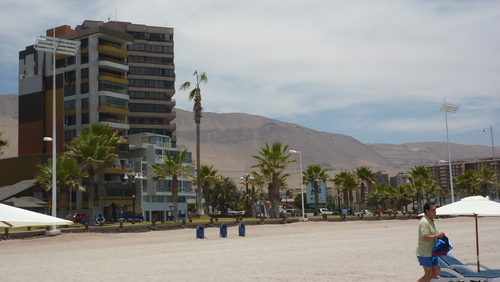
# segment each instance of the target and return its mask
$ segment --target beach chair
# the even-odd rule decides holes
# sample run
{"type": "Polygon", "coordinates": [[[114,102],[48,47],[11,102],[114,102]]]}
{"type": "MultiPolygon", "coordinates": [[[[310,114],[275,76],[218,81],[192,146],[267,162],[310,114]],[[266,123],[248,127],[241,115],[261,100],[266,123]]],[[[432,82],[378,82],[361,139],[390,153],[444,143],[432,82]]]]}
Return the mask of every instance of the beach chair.
{"type": "Polygon", "coordinates": [[[437,277],[431,279],[431,282],[472,282],[472,281],[458,273],[451,269],[445,268],[441,268],[441,274],[437,277]]]}
{"type": "Polygon", "coordinates": [[[449,254],[448,255],[440,257],[439,258],[441,265],[441,276],[446,278],[454,275],[455,277],[460,278],[460,276],[471,281],[479,281],[500,282],[500,272],[497,270],[485,270],[478,273],[467,266],[463,264],[462,265],[454,264],[449,264],[450,261],[456,262],[449,257],[453,257],[449,254]]]}
{"type": "MultiPolygon", "coordinates": [[[[477,263],[465,263],[465,264],[460,261],[450,253],[446,254],[448,255],[442,256],[440,258],[441,262],[449,266],[458,267],[458,266],[465,267],[470,270],[474,272],[478,272],[474,269],[476,269],[477,263]]],[[[484,273],[496,274],[500,274],[500,269],[492,269],[484,265],[480,264],[481,271],[479,272],[481,273],[486,272],[484,273]]]]}

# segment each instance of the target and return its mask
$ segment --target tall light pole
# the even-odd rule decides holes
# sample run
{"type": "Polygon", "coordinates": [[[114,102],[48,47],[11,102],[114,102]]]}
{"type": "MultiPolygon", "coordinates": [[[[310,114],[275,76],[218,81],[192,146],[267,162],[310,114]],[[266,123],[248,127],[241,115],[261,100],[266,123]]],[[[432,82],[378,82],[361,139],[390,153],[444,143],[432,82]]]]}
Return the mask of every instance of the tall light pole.
{"type": "Polygon", "coordinates": [[[137,193],[136,185],[135,181],[144,179],[144,178],[141,173],[125,173],[123,180],[127,181],[130,179],[132,183],[133,188],[132,203],[132,210],[133,208],[132,215],[132,224],[135,224],[136,218],[135,216],[136,212],[136,207],[135,209],[136,203],[136,195],[142,199],[142,193],[137,193]]]}
{"type": "Polygon", "coordinates": [[[302,166],[302,161],[301,152],[299,151],[293,150],[289,150],[289,153],[297,153],[299,154],[300,170],[300,178],[301,190],[302,208],[302,219],[301,217],[300,221],[307,221],[309,220],[305,217],[304,193],[304,190],[302,178],[303,173],[302,166]]]}
{"type": "MultiPolygon", "coordinates": [[[[240,176],[240,180],[244,180],[246,185],[247,206],[247,210],[249,205],[248,200],[249,188],[248,186],[249,180],[254,179],[253,175],[249,174],[243,174],[240,176]]],[[[251,207],[252,217],[255,217],[255,208],[254,203],[251,203],[251,207]]],[[[255,201],[254,197],[255,197],[254,189],[252,192],[252,201],[255,201]]]]}
{"type": "Polygon", "coordinates": [[[498,177],[496,168],[496,164],[494,147],[494,143],[492,126],[484,128],[483,127],[483,132],[487,131],[485,130],[490,130],[491,136],[492,147],[493,161],[493,168],[495,175],[495,185],[497,189],[497,197],[500,203],[500,197],[498,189],[498,185],[497,181],[498,177]]]}
{"type": "Polygon", "coordinates": [[[460,105],[448,104],[445,101],[439,110],[445,113],[446,127],[447,144],[448,150],[448,158],[449,156],[448,162],[449,166],[450,182],[451,197],[451,201],[454,202],[454,191],[453,182],[452,167],[451,160],[450,145],[448,131],[447,113],[455,113],[459,106],[460,105]]]}
{"type": "MultiPolygon", "coordinates": [[[[80,44],[80,41],[69,40],[52,37],[42,36],[38,36],[34,46],[34,50],[47,52],[52,51],[53,69],[52,68],[53,83],[52,88],[53,98],[52,105],[53,109],[52,136],[52,216],[57,217],[57,196],[56,189],[57,191],[56,178],[56,107],[56,54],[61,54],[73,56],[75,55],[80,44]]],[[[56,226],[54,224],[51,231],[47,231],[47,235],[56,235],[60,234],[60,230],[56,230],[56,226]]],[[[52,33],[55,37],[55,28],[52,33]]]]}

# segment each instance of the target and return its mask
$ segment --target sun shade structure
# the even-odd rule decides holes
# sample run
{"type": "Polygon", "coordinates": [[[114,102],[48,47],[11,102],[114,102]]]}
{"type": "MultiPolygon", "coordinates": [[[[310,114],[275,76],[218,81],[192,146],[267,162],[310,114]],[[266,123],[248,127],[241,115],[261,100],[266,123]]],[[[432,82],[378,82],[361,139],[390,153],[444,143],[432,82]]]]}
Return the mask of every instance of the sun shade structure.
{"type": "Polygon", "coordinates": [[[10,206],[4,204],[0,204],[0,228],[9,228],[31,226],[39,226],[62,225],[69,225],[74,223],[68,220],[62,219],[55,217],[10,206]]]}
{"type": "Polygon", "coordinates": [[[460,105],[450,104],[446,103],[446,99],[444,103],[439,110],[445,113],[446,129],[447,143],[448,155],[448,159],[449,173],[450,181],[451,199],[451,203],[455,202],[454,191],[453,181],[452,168],[451,159],[450,144],[449,139],[448,128],[447,113],[455,113],[459,106],[460,105]]]}
{"type": "Polygon", "coordinates": [[[440,207],[436,211],[437,215],[455,215],[470,216],[474,216],[475,220],[477,263],[478,272],[480,272],[479,246],[478,231],[478,216],[500,216],[500,203],[489,200],[490,197],[474,196],[464,198],[460,201],[456,202],[440,207]]]}

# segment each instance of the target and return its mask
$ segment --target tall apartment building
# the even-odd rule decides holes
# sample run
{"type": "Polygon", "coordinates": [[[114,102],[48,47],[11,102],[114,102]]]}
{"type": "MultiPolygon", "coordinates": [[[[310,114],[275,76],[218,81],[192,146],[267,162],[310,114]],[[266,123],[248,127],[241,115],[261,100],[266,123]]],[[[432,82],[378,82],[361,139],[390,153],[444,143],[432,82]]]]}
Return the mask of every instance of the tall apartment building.
{"type": "MultiPolygon", "coordinates": [[[[471,158],[466,161],[452,161],[451,164],[452,169],[452,173],[453,179],[463,174],[467,170],[473,170],[478,171],[482,167],[486,167],[496,171],[497,175],[500,173],[500,163],[496,158],[494,163],[492,158],[484,159],[471,158]]],[[[427,165],[426,167],[429,172],[431,176],[436,182],[438,186],[450,187],[450,174],[448,162],[444,161],[440,161],[438,165],[427,165]]]]}
{"type": "MultiPolygon", "coordinates": [[[[35,50],[33,45],[19,52],[19,157],[33,155],[46,155],[52,153],[52,143],[43,141],[43,137],[52,135],[52,103],[53,91],[56,91],[56,106],[57,154],[64,152],[64,143],[72,140],[84,128],[90,124],[103,123],[120,130],[122,136],[126,137],[133,134],[152,133],[168,137],[172,148],[176,148],[176,125],[172,122],[175,118],[175,102],[172,98],[175,93],[175,77],[173,28],[148,26],[124,22],[87,21],[73,29],[66,25],[47,30],[46,35],[60,38],[80,41],[80,46],[75,56],[56,55],[56,70],[52,69],[52,53],[35,50]],[[52,76],[56,75],[56,89],[52,89],[52,76]]],[[[110,183],[119,181],[127,171],[126,166],[130,158],[129,141],[117,149],[118,161],[106,170],[106,180],[110,183]]],[[[111,195],[129,197],[136,193],[127,186],[114,185],[117,187],[109,187],[111,195]]]]}

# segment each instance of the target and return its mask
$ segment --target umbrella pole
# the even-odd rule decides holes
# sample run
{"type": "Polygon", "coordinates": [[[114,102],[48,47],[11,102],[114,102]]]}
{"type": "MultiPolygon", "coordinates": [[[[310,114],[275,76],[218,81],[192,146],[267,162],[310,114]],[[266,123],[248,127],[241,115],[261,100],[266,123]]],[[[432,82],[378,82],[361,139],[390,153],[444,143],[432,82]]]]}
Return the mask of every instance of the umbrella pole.
{"type": "Polygon", "coordinates": [[[480,271],[480,264],[479,249],[478,232],[478,215],[476,214],[474,214],[475,218],[475,224],[476,238],[476,242],[477,260],[477,268],[478,274],[480,271]]]}

